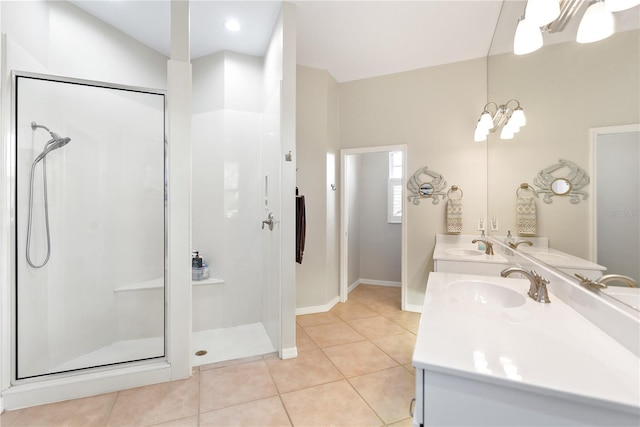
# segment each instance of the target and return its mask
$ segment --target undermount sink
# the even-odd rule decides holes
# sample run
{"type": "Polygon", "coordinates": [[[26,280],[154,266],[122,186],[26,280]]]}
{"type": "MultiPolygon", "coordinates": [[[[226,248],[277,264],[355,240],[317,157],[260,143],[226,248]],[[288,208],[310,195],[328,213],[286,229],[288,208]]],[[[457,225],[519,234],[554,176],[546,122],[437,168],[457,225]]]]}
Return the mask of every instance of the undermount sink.
{"type": "Polygon", "coordinates": [[[478,250],[470,249],[456,248],[452,248],[450,249],[446,249],[446,253],[451,255],[462,256],[460,257],[471,256],[477,256],[482,255],[485,253],[483,252],[478,250]]]}
{"type": "Polygon", "coordinates": [[[478,280],[463,280],[450,283],[447,287],[447,293],[450,302],[469,302],[493,308],[513,308],[521,306],[525,304],[526,300],[525,296],[518,292],[512,289],[492,283],[478,280]]]}

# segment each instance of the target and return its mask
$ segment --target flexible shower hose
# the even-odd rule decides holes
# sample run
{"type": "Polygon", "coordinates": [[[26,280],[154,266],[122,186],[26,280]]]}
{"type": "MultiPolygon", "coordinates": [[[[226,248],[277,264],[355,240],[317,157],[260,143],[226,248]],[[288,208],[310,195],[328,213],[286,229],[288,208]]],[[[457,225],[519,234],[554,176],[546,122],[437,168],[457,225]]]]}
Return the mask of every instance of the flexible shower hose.
{"type": "Polygon", "coordinates": [[[33,210],[33,193],[35,168],[39,160],[37,160],[32,163],[30,180],[29,205],[28,224],[26,243],[26,259],[29,265],[34,268],[40,268],[47,264],[49,259],[51,250],[50,241],[49,221],[48,212],[47,179],[46,168],[46,157],[42,157],[43,167],[43,186],[44,208],[46,235],[47,249],[46,256],[42,264],[38,265],[34,264],[30,257],[30,248],[31,234],[33,210]]]}

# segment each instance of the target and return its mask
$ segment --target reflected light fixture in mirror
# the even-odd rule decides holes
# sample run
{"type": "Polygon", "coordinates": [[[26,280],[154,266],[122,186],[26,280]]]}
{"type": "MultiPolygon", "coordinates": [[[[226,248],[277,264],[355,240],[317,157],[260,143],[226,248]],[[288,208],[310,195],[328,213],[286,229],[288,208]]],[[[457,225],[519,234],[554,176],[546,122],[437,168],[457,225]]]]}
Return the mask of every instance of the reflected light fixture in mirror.
{"type": "Polygon", "coordinates": [[[517,99],[511,99],[501,106],[491,101],[485,105],[477,124],[474,135],[474,141],[478,142],[486,140],[489,133],[495,132],[502,127],[500,134],[500,139],[513,139],[515,133],[518,133],[521,127],[526,125],[526,117],[522,108],[517,99]]]}
{"type": "Polygon", "coordinates": [[[517,55],[524,55],[538,50],[543,44],[543,39],[540,27],[534,24],[523,15],[519,20],[514,39],[514,53],[517,55]]]}
{"type": "MultiPolygon", "coordinates": [[[[562,32],[585,2],[584,0],[528,0],[525,9],[525,14],[519,19],[514,39],[514,52],[517,56],[533,52],[540,48],[543,44],[542,33],[551,33],[562,32]],[[551,16],[555,16],[550,22],[546,22],[551,16]]],[[[640,5],[640,0],[592,0],[581,18],[576,38],[578,43],[589,43],[602,40],[612,35],[615,31],[615,20],[612,12],[620,12],[640,5]]]]}
{"type": "Polygon", "coordinates": [[[626,10],[636,6],[640,4],[640,0],[605,0],[605,9],[611,12],[617,12],[626,10]]]}
{"type": "Polygon", "coordinates": [[[612,12],[608,11],[603,0],[596,0],[591,2],[580,23],[577,33],[576,41],[579,43],[589,43],[602,40],[612,35],[615,30],[615,21],[612,12]]]}
{"type": "Polygon", "coordinates": [[[560,14],[560,9],[559,0],[529,0],[526,5],[525,14],[530,23],[539,27],[545,26],[555,20],[560,14]]]}

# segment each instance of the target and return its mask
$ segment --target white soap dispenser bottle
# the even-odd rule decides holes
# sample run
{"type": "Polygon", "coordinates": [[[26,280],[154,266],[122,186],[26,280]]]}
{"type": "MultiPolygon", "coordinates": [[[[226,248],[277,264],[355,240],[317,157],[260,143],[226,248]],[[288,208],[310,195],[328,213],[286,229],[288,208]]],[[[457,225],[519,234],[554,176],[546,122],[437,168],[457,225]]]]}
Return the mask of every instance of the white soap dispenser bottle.
{"type": "Polygon", "coordinates": [[[514,242],[514,239],[511,234],[510,230],[509,230],[507,235],[504,240],[504,242],[507,247],[507,249],[505,249],[505,253],[508,255],[513,255],[513,253],[510,248],[511,248],[511,244],[515,243],[514,242]]]}

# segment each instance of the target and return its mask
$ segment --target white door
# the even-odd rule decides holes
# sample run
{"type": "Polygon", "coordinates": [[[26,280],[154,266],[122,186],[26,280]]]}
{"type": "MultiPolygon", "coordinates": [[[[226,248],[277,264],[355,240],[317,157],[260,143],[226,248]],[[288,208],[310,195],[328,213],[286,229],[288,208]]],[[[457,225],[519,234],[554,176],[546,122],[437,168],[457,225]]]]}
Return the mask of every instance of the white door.
{"type": "Polygon", "coordinates": [[[639,219],[640,193],[640,131],[630,131],[598,135],[596,142],[596,174],[597,258],[598,263],[607,267],[607,274],[620,274],[631,277],[635,280],[640,280],[640,268],[638,262],[640,258],[640,223],[639,219]]]}

